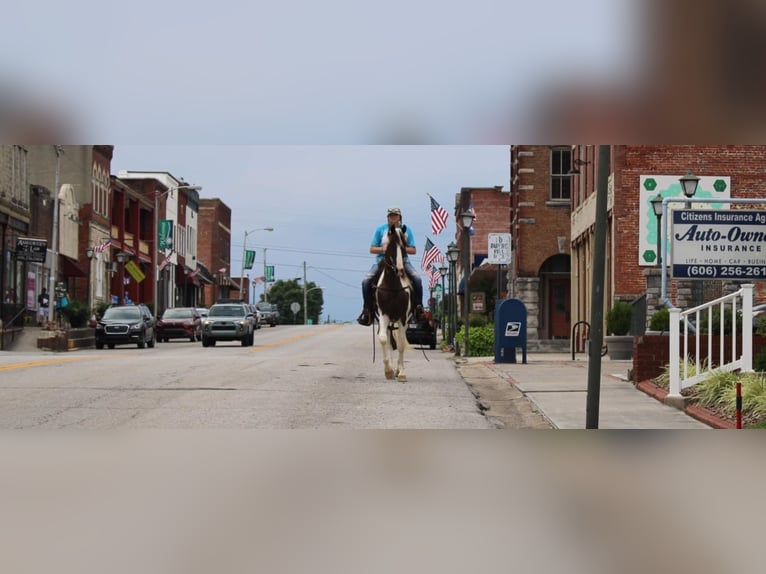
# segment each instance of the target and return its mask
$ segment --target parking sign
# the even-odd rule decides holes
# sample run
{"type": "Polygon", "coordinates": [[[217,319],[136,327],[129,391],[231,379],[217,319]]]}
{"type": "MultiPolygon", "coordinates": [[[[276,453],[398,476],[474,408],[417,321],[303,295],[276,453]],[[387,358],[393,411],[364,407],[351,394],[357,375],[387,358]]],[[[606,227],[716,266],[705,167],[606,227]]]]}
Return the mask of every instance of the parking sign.
{"type": "Polygon", "coordinates": [[[511,234],[507,233],[488,233],[488,254],[487,261],[491,264],[511,264],[511,234]]]}

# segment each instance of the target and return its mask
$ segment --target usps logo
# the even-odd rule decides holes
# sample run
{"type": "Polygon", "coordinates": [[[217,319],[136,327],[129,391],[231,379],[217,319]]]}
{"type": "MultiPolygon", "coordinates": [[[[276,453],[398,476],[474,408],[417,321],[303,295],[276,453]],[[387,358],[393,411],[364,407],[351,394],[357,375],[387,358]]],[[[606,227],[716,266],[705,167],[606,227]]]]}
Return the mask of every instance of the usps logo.
{"type": "Polygon", "coordinates": [[[505,337],[519,337],[521,330],[521,322],[508,322],[506,326],[505,333],[505,337]]]}

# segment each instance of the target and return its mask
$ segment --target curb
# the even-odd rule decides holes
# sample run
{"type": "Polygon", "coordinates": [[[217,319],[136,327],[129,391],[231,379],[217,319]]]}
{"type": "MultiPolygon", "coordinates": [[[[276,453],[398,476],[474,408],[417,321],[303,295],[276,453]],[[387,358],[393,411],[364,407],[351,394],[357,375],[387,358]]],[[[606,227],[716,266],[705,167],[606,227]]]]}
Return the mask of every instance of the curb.
{"type": "MultiPolygon", "coordinates": [[[[715,429],[736,429],[735,423],[718,415],[699,405],[687,405],[683,410],[686,414],[715,429]]],[[[658,386],[650,380],[646,380],[636,384],[637,389],[663,403],[666,397],[669,393],[666,389],[658,386]]]]}

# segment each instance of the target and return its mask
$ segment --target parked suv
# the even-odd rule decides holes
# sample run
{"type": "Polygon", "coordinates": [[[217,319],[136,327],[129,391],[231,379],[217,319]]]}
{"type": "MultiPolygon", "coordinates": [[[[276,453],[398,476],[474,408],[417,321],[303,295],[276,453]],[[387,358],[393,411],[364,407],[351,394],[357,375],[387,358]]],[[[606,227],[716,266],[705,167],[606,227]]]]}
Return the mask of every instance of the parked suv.
{"type": "Polygon", "coordinates": [[[256,302],[256,307],[261,313],[263,322],[268,323],[272,328],[278,323],[279,317],[279,312],[277,306],[273,304],[266,302],[256,302]]]}
{"type": "Polygon", "coordinates": [[[414,344],[428,345],[430,349],[435,349],[437,341],[437,334],[434,320],[430,309],[425,309],[424,318],[421,322],[415,322],[409,323],[406,332],[406,338],[409,343],[414,344]]]}
{"type": "Polygon", "coordinates": [[[254,332],[255,318],[248,304],[242,303],[216,303],[210,307],[207,318],[203,321],[202,332],[202,343],[203,347],[215,346],[217,341],[240,341],[242,346],[249,346],[254,344],[254,332]]]}
{"type": "Polygon", "coordinates": [[[139,349],[147,346],[151,348],[155,346],[155,323],[151,311],[143,304],[137,305],[117,305],[108,307],[103,315],[98,321],[95,328],[95,343],[97,349],[103,349],[105,344],[111,349],[120,344],[136,344],[139,349]]]}

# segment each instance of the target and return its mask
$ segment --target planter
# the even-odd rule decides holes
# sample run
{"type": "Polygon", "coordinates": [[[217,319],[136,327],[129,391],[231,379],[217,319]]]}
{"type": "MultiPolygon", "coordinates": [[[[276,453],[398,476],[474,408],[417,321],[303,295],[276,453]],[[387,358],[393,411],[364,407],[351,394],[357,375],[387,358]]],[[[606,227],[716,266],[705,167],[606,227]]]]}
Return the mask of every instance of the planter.
{"type": "Polygon", "coordinates": [[[66,330],[59,330],[43,332],[36,342],[39,349],[57,352],[65,352],[85,348],[94,348],[95,344],[94,329],[85,327],[87,328],[73,328],[66,330]]]}
{"type": "Polygon", "coordinates": [[[607,353],[610,359],[615,360],[628,360],[632,359],[633,347],[633,335],[626,335],[624,336],[605,336],[605,342],[607,346],[607,353]]]}

